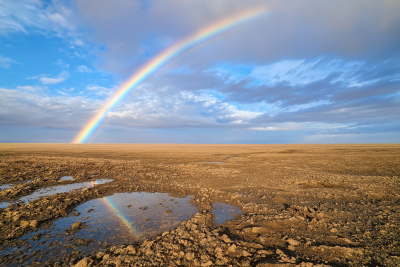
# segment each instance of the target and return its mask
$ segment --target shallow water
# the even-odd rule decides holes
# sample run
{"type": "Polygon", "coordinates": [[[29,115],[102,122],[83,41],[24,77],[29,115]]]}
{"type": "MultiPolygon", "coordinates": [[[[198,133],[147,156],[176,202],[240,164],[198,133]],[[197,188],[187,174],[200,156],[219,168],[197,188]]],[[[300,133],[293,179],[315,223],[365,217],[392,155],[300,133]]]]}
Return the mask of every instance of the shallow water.
{"type": "Polygon", "coordinates": [[[60,181],[64,181],[73,180],[75,179],[71,176],[64,176],[62,177],[61,177],[60,181]]]}
{"type": "Polygon", "coordinates": [[[27,196],[22,197],[18,200],[25,202],[23,203],[28,203],[28,202],[39,198],[40,197],[44,196],[48,196],[59,193],[66,193],[76,189],[87,188],[92,187],[98,184],[102,184],[114,181],[111,179],[100,179],[94,181],[70,184],[66,185],[54,186],[46,188],[42,188],[38,190],[27,196]]]}
{"type": "Polygon", "coordinates": [[[18,182],[8,184],[4,184],[0,185],[0,191],[3,190],[5,190],[11,188],[16,185],[21,184],[28,183],[32,181],[30,180],[26,181],[18,182]]]}
{"type": "MultiPolygon", "coordinates": [[[[21,202],[27,203],[40,197],[44,196],[48,196],[59,193],[64,193],[72,191],[72,190],[92,187],[98,184],[102,184],[114,181],[111,179],[99,179],[94,181],[90,182],[77,183],[66,185],[55,186],[46,188],[44,188],[37,190],[31,194],[20,198],[18,201],[23,201],[21,202]]],[[[13,204],[10,202],[0,202],[0,208],[6,208],[9,204],[13,204]]]]}
{"type": "Polygon", "coordinates": [[[4,185],[0,185],[0,190],[3,190],[11,188],[15,185],[13,184],[2,184],[4,185]]]}
{"type": "Polygon", "coordinates": [[[157,193],[141,193],[119,193],[107,197],[92,200],[78,206],[75,211],[80,215],[62,218],[54,222],[50,228],[44,235],[44,230],[31,233],[21,238],[25,242],[25,246],[19,248],[15,247],[0,251],[0,255],[10,254],[17,257],[30,257],[28,263],[34,260],[42,261],[51,258],[52,261],[56,260],[60,253],[63,254],[77,250],[89,253],[95,250],[105,250],[104,242],[110,242],[113,246],[145,239],[168,230],[177,226],[182,222],[192,217],[198,210],[188,202],[191,196],[184,198],[176,198],[172,197],[167,194],[157,193]],[[72,236],[67,235],[65,230],[76,222],[81,222],[85,224],[85,227],[72,236]],[[77,244],[76,238],[93,240],[87,246],[77,244]],[[31,240],[37,233],[42,233],[44,236],[38,240],[31,240]],[[17,256],[18,251],[23,252],[22,254],[17,256]],[[40,249],[44,251],[34,252],[40,249]],[[43,259],[38,258],[41,254],[43,259]]]}
{"type": "Polygon", "coordinates": [[[213,206],[214,209],[212,211],[214,214],[214,220],[217,225],[219,225],[223,223],[228,220],[234,219],[234,214],[238,214],[238,215],[242,213],[241,210],[236,207],[235,206],[221,203],[214,203],[213,206]]]}
{"type": "Polygon", "coordinates": [[[9,205],[13,203],[9,202],[0,202],[0,208],[2,208],[2,209],[7,207],[9,205]]]}

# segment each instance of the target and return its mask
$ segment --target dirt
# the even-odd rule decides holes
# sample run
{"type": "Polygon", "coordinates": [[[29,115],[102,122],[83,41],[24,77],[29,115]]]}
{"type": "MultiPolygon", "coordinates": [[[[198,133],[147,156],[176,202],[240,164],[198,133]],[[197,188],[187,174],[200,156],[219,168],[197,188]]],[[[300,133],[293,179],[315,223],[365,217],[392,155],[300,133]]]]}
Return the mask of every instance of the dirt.
{"type": "MultiPolygon", "coordinates": [[[[40,188],[91,181],[102,178],[114,179],[111,183],[101,184],[80,190],[43,197],[26,204],[17,203],[0,210],[0,246],[2,250],[22,244],[20,236],[47,228],[58,218],[73,215],[75,207],[89,200],[124,192],[152,192],[169,193],[177,197],[194,196],[191,201],[199,210],[195,217],[182,223],[178,227],[145,241],[117,246],[106,244],[103,249],[86,254],[79,251],[79,245],[86,245],[96,241],[76,238],[77,248],[75,252],[64,255],[62,261],[49,259],[44,262],[28,262],[28,257],[0,254],[1,265],[64,266],[278,266],[400,266],[400,144],[371,145],[127,145],[0,144],[0,185],[30,180],[30,183],[21,183],[0,192],[0,201],[15,201],[40,188]],[[241,215],[218,226],[213,222],[212,205],[217,202],[234,205],[242,211],[241,215]],[[59,181],[62,176],[73,176],[74,180],[59,181]]],[[[71,236],[86,225],[83,221],[79,226],[70,227],[71,236]]]]}

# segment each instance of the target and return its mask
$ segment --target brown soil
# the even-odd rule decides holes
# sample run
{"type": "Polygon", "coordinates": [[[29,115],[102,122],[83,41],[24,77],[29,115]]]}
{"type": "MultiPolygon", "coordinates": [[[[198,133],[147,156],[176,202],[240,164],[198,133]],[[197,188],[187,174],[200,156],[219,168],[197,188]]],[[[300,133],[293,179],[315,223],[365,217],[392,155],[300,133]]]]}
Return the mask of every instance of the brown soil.
{"type": "MultiPolygon", "coordinates": [[[[149,145],[70,145],[48,144],[0,144],[0,184],[19,181],[34,180],[30,183],[16,185],[10,189],[0,191],[0,201],[11,201],[31,193],[36,189],[55,185],[89,181],[95,178],[109,178],[115,181],[84,190],[44,197],[27,204],[15,204],[0,210],[0,245],[2,249],[20,244],[19,238],[27,233],[46,228],[58,217],[68,216],[76,206],[89,200],[119,192],[134,192],[138,191],[170,193],[177,196],[194,195],[193,202],[200,210],[195,218],[185,222],[176,228],[141,244],[128,244],[118,247],[111,246],[104,252],[83,255],[78,253],[66,256],[63,262],[49,262],[44,265],[111,266],[243,266],[400,266],[400,145],[149,145]],[[212,223],[209,211],[213,202],[221,202],[235,205],[244,213],[218,227],[212,223]],[[63,176],[74,176],[74,181],[58,181],[63,176]],[[227,162],[219,164],[208,162],[227,162]]],[[[24,264],[25,259],[3,255],[0,259],[1,265],[24,264]]]]}

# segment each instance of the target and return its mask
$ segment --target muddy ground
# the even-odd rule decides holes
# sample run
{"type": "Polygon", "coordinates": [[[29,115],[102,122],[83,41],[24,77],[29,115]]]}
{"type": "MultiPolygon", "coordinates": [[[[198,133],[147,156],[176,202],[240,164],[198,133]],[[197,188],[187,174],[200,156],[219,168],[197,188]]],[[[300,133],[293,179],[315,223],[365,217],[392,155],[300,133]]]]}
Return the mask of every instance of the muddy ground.
{"type": "MultiPolygon", "coordinates": [[[[78,242],[75,251],[56,259],[49,259],[44,262],[28,262],[27,256],[0,254],[0,261],[3,266],[17,265],[51,266],[272,266],[400,266],[400,145],[177,145],[73,145],[43,144],[0,144],[0,185],[30,180],[30,183],[21,183],[0,192],[0,201],[14,201],[40,188],[63,184],[92,181],[96,178],[109,178],[115,181],[89,188],[40,198],[27,204],[17,203],[0,210],[0,249],[21,245],[20,237],[28,233],[48,228],[57,218],[71,216],[75,207],[89,200],[111,195],[117,192],[154,192],[169,193],[178,197],[193,195],[192,202],[199,211],[193,218],[168,231],[144,241],[116,246],[109,244],[88,254],[82,253],[78,248],[87,241],[78,242]],[[213,223],[212,204],[218,202],[235,205],[243,213],[219,226],[213,223]],[[59,181],[62,176],[73,176],[75,181],[59,181]]],[[[71,227],[71,236],[85,225],[71,227]]]]}

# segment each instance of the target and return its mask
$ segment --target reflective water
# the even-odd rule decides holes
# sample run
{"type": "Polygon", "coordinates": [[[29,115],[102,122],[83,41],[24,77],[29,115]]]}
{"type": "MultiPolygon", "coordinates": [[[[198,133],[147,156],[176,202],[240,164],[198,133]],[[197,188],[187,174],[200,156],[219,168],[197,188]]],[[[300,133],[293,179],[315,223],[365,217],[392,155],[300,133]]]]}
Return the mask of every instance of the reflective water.
{"type": "Polygon", "coordinates": [[[2,184],[4,185],[0,185],[0,190],[3,190],[11,188],[15,185],[13,184],[2,184]]]}
{"type": "Polygon", "coordinates": [[[139,240],[161,233],[177,226],[182,222],[192,217],[198,210],[188,202],[191,196],[184,198],[175,198],[167,194],[157,193],[145,193],[121,193],[106,197],[92,200],[78,206],[74,214],[79,215],[58,219],[47,231],[43,230],[31,233],[21,238],[26,244],[19,248],[15,247],[0,251],[0,256],[8,254],[19,259],[22,257],[29,262],[36,261],[44,261],[49,258],[53,261],[61,259],[62,255],[76,250],[84,252],[91,253],[95,250],[106,250],[107,241],[114,246],[139,240]],[[85,227],[74,233],[67,231],[75,222],[83,222],[85,227]],[[36,236],[40,236],[38,240],[31,240],[36,236]]]}
{"type": "Polygon", "coordinates": [[[214,214],[214,221],[219,225],[223,223],[228,220],[234,219],[234,214],[238,214],[238,215],[242,213],[241,210],[234,206],[222,203],[214,203],[213,206],[214,209],[212,211],[214,214]]]}
{"type": "Polygon", "coordinates": [[[5,208],[10,204],[12,203],[10,202],[0,202],[0,208],[3,208],[1,209],[5,208]]]}
{"type": "Polygon", "coordinates": [[[28,202],[43,196],[48,196],[59,193],[64,193],[69,192],[76,189],[87,188],[95,186],[97,184],[102,184],[114,181],[111,179],[100,179],[95,181],[87,182],[77,183],[66,185],[55,186],[46,188],[42,188],[38,190],[27,196],[22,197],[18,200],[25,202],[23,203],[28,203],[28,202]]]}
{"type": "Polygon", "coordinates": [[[64,176],[62,177],[61,177],[60,181],[64,181],[73,180],[75,179],[71,176],[64,176]]]}

